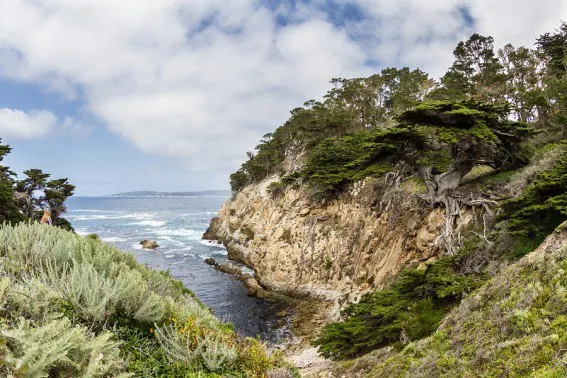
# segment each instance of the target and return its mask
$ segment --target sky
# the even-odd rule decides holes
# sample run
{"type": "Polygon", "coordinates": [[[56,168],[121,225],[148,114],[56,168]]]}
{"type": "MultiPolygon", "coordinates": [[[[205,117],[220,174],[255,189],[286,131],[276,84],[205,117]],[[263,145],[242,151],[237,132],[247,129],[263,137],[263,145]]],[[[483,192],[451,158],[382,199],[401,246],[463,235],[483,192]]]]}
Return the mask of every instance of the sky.
{"type": "Polygon", "coordinates": [[[331,78],[368,76],[390,66],[419,68],[438,79],[452,63],[454,46],[475,32],[494,37],[496,48],[508,43],[531,48],[537,36],[554,31],[567,16],[567,0],[248,0],[0,0],[0,138],[14,149],[4,163],[17,172],[38,167],[58,178],[66,177],[77,186],[76,195],[100,195],[135,190],[184,191],[228,188],[228,177],[246,158],[246,151],[252,151],[262,136],[285,122],[291,109],[325,94],[331,78]]]}

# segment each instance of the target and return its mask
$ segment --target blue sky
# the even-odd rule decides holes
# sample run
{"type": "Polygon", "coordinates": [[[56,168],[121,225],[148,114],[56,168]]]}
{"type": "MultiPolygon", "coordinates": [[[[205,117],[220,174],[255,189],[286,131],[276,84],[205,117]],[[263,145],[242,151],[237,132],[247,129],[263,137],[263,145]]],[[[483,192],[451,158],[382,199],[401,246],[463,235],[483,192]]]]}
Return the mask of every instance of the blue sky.
{"type": "Polygon", "coordinates": [[[78,195],[95,195],[134,190],[155,190],[172,191],[228,188],[228,174],[237,168],[264,133],[272,131],[288,117],[288,111],[308,99],[323,96],[330,78],[368,75],[386,66],[416,66],[438,77],[451,65],[453,47],[474,32],[494,36],[499,47],[509,42],[530,47],[538,34],[555,29],[567,14],[567,1],[543,0],[536,2],[529,0],[440,0],[434,1],[400,0],[226,1],[162,0],[85,1],[53,0],[49,1],[3,0],[0,4],[0,137],[14,148],[6,163],[18,172],[37,167],[75,183],[78,195]]]}

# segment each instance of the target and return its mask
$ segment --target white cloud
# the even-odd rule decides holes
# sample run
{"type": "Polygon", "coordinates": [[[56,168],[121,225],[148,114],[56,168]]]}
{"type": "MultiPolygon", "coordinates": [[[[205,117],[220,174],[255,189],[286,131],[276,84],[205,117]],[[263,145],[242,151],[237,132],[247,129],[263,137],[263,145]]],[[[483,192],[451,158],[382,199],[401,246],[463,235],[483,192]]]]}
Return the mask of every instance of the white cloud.
{"type": "Polygon", "coordinates": [[[387,1],[363,0],[335,0],[347,4],[356,4],[364,10],[364,18],[339,27],[334,25],[322,11],[323,0],[291,7],[284,4],[272,11],[257,1],[186,0],[46,1],[4,0],[0,2],[0,75],[16,80],[40,83],[67,97],[79,96],[85,103],[85,109],[105,124],[108,129],[128,139],[143,151],[186,158],[194,169],[233,169],[247,150],[254,146],[262,134],[272,130],[287,117],[288,110],[308,99],[322,95],[330,78],[368,75],[373,69],[364,63],[372,59],[384,66],[403,65],[418,66],[435,75],[441,75],[451,63],[453,46],[473,32],[473,28],[467,28],[459,7],[468,7],[477,24],[474,29],[494,36],[499,44],[511,41],[525,44],[558,24],[560,15],[567,14],[565,2],[553,0],[505,0],[497,3],[487,0],[409,0],[387,1]],[[284,27],[276,23],[276,15],[288,17],[293,21],[284,27]]]}
{"type": "Polygon", "coordinates": [[[0,108],[0,135],[4,137],[9,137],[25,139],[32,138],[36,138],[44,136],[48,133],[55,127],[57,120],[56,116],[49,111],[41,110],[33,110],[27,113],[21,110],[6,108],[0,108]]]}
{"type": "Polygon", "coordinates": [[[567,0],[540,0],[536,1],[526,0],[519,1],[515,0],[467,0],[466,2],[470,8],[471,14],[476,20],[476,28],[481,34],[492,35],[499,46],[509,43],[519,46],[532,47],[537,37],[544,33],[553,31],[560,26],[560,21],[567,21],[567,0]]]}
{"type": "Polygon", "coordinates": [[[56,115],[47,110],[37,110],[23,111],[18,109],[4,108],[0,108],[0,137],[7,137],[17,139],[28,139],[41,138],[53,133],[57,133],[60,135],[68,135],[78,138],[86,138],[93,130],[92,126],[76,121],[73,117],[67,116],[62,119],[58,119],[56,115]]]}

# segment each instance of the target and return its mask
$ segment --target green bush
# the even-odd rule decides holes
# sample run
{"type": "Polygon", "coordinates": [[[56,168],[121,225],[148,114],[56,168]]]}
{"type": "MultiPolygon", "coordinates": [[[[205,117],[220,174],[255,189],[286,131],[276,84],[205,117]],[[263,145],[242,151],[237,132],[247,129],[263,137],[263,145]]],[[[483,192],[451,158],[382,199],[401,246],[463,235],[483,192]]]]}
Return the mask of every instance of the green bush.
{"type": "Polygon", "coordinates": [[[454,268],[464,256],[445,257],[421,269],[412,268],[404,270],[400,274],[388,288],[365,295],[358,303],[349,305],[344,311],[345,321],[337,323],[332,323],[324,327],[320,335],[314,342],[324,356],[336,359],[351,358],[387,345],[399,345],[428,336],[435,331],[444,315],[467,293],[480,286],[485,280],[484,275],[462,275],[455,272],[454,268]]]}
{"type": "Polygon", "coordinates": [[[310,185],[316,188],[317,192],[329,195],[335,195],[345,189],[349,184],[373,175],[379,175],[391,170],[392,166],[390,162],[392,155],[401,148],[401,141],[407,142],[416,137],[409,129],[395,128],[386,131],[363,131],[342,137],[325,139],[312,149],[302,173],[310,185]]]}
{"type": "Polygon", "coordinates": [[[503,206],[504,211],[502,217],[504,219],[509,219],[509,228],[514,234],[527,239],[534,239],[540,242],[552,231],[567,218],[567,152],[564,151],[562,155],[555,163],[552,168],[545,171],[536,176],[534,181],[528,185],[520,196],[505,202],[503,206]]]}
{"type": "Polygon", "coordinates": [[[92,238],[84,238],[58,228],[36,224],[20,224],[14,227],[0,226],[0,356],[0,376],[14,375],[19,377],[124,376],[129,373],[139,376],[215,376],[219,374],[245,376],[250,369],[257,369],[261,375],[280,363],[280,359],[263,356],[271,362],[260,367],[245,358],[247,348],[244,343],[234,332],[231,325],[223,324],[185,288],[166,273],[153,270],[139,264],[133,256],[92,238]]]}

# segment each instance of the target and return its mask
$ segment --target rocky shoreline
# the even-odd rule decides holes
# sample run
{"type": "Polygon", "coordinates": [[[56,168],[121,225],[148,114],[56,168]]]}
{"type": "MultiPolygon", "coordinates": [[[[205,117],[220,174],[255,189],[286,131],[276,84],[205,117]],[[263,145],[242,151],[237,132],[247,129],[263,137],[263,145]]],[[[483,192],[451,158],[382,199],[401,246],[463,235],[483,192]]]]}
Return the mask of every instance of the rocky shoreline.
{"type": "Polygon", "coordinates": [[[243,266],[238,263],[231,261],[218,262],[212,258],[208,258],[203,261],[217,270],[234,276],[241,280],[251,296],[255,296],[280,303],[282,309],[275,313],[277,320],[275,326],[288,336],[277,341],[267,340],[270,351],[280,350],[287,360],[299,369],[301,376],[317,376],[320,372],[329,370],[332,362],[320,356],[315,348],[310,345],[310,341],[315,337],[323,326],[330,321],[332,310],[332,303],[327,301],[298,299],[268,290],[260,285],[253,275],[243,272],[243,266]]]}

